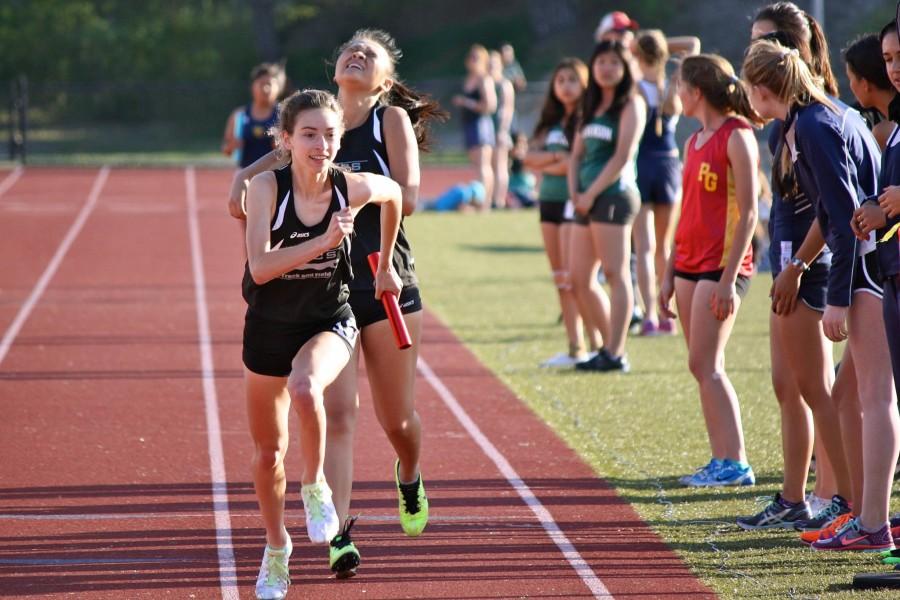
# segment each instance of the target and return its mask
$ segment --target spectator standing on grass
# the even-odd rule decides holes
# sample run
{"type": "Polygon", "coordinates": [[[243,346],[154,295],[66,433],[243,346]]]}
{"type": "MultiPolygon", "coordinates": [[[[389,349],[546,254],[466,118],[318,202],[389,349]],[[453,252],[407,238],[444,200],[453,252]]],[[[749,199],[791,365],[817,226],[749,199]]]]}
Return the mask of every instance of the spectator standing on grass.
{"type": "Polygon", "coordinates": [[[857,240],[851,227],[852,214],[865,198],[878,194],[880,155],[877,144],[859,114],[823,92],[798,51],[765,39],[753,43],[744,60],[743,77],[750,84],[752,104],[763,117],[783,119],[781,142],[785,147],[774,167],[775,182],[784,188],[796,187],[804,192],[816,208],[817,220],[833,255],[822,323],[826,337],[835,342],[849,339],[862,414],[862,438],[863,478],[862,505],[852,507],[857,515],[829,537],[821,536],[811,544],[815,550],[883,550],[895,547],[887,520],[890,490],[898,449],[898,431],[900,427],[882,311],[882,296],[873,233],[863,241],[857,240]]]}
{"type": "Polygon", "coordinates": [[[608,317],[609,327],[605,332],[601,325],[604,346],[590,360],[576,364],[576,369],[603,372],[614,371],[629,372],[630,365],[625,352],[626,336],[634,305],[630,266],[631,226],[641,204],[636,183],[635,157],[639,140],[645,124],[645,102],[634,92],[634,82],[624,47],[619,41],[603,41],[595,47],[589,65],[589,79],[582,103],[582,114],[572,147],[568,177],[568,189],[578,216],[576,222],[588,225],[593,247],[592,260],[576,273],[572,272],[572,282],[580,312],[584,315],[589,312],[591,321],[600,324],[608,317]],[[592,301],[592,285],[600,265],[610,288],[609,310],[592,301]]]}
{"type": "Polygon", "coordinates": [[[675,319],[670,303],[674,294],[688,352],[688,366],[697,383],[712,456],[708,464],[680,480],[682,484],[693,487],[745,486],[755,484],[755,475],[747,459],[738,396],[725,370],[725,349],[753,271],[751,240],[757,221],[758,178],[758,147],[750,125],[762,122],[750,106],[746,90],[728,61],[717,55],[699,55],[685,58],[680,67],[678,91],[685,115],[699,120],[702,127],[687,140],[684,151],[683,196],[675,243],[660,290],[660,315],[675,319]]]}
{"type": "Polygon", "coordinates": [[[642,77],[638,82],[638,89],[648,105],[648,116],[639,147],[637,161],[637,180],[642,202],[634,227],[634,238],[637,278],[644,310],[640,333],[646,336],[675,333],[675,322],[671,319],[658,319],[656,306],[659,279],[665,271],[681,195],[682,168],[675,136],[675,130],[681,110],[681,105],[676,89],[666,78],[665,68],[669,57],[667,41],[660,30],[649,30],[639,33],[633,44],[633,52],[642,77]]]}
{"type": "MultiPolygon", "coordinates": [[[[497,110],[497,99],[494,83],[489,73],[489,54],[485,47],[479,44],[473,44],[466,55],[465,64],[467,73],[463,83],[462,94],[455,95],[452,100],[454,106],[460,107],[463,130],[464,143],[470,162],[477,172],[488,199],[494,199],[494,175],[492,163],[496,135],[491,115],[497,110]]],[[[491,203],[485,202],[483,209],[488,210],[491,203]]]]}
{"type": "MultiPolygon", "coordinates": [[[[580,117],[582,97],[588,81],[587,67],[578,58],[566,58],[559,62],[552,73],[548,89],[529,150],[524,158],[524,165],[542,174],[538,196],[540,228],[545,251],[557,292],[568,344],[568,351],[554,355],[541,365],[548,367],[570,367],[589,358],[584,337],[585,330],[589,335],[590,350],[595,352],[603,345],[597,325],[582,316],[572,286],[573,262],[577,260],[587,268],[595,261],[589,227],[585,225],[576,226],[573,222],[574,210],[567,184],[567,176],[570,160],[569,151],[580,117]],[[573,240],[577,228],[579,242],[573,240]]],[[[598,298],[598,285],[595,279],[587,282],[585,293],[608,311],[608,302],[598,298]]],[[[586,271],[583,277],[590,278],[586,271]]]]}
{"type": "Polygon", "coordinates": [[[515,56],[515,51],[513,46],[507,42],[503,42],[499,49],[502,57],[503,65],[503,76],[511,82],[517,92],[524,92],[527,86],[527,81],[523,70],[515,56]]]}
{"type": "Polygon", "coordinates": [[[510,206],[507,197],[509,189],[510,165],[510,153],[513,146],[512,125],[515,108],[515,97],[516,93],[512,83],[504,76],[502,59],[499,51],[491,51],[489,55],[489,73],[493,81],[496,99],[496,110],[492,116],[495,134],[495,142],[492,159],[492,166],[494,178],[494,187],[492,203],[493,208],[506,208],[510,206]]]}
{"type": "MultiPolygon", "coordinates": [[[[820,237],[813,200],[797,188],[784,186],[775,177],[777,169],[773,169],[769,256],[773,279],[770,291],[771,307],[769,322],[773,390],[779,405],[784,466],[782,488],[762,510],[736,520],[743,529],[797,528],[808,537],[838,518],[849,518],[850,502],[853,492],[840,416],[834,396],[833,348],[822,327],[822,317],[826,307],[827,285],[832,255],[830,251],[820,252],[825,240],[812,242],[820,237]],[[818,440],[815,490],[807,497],[806,487],[814,439],[818,440]]],[[[815,64],[824,71],[823,84],[831,72],[830,60],[812,60],[813,48],[827,55],[827,46],[816,22],[793,6],[785,4],[761,8],[751,28],[751,39],[777,39],[808,58],[807,65],[815,64]]],[[[780,164],[787,149],[783,143],[783,121],[773,123],[768,142],[775,166],[780,164]]],[[[852,368],[842,369],[842,378],[846,379],[852,368]]]]}

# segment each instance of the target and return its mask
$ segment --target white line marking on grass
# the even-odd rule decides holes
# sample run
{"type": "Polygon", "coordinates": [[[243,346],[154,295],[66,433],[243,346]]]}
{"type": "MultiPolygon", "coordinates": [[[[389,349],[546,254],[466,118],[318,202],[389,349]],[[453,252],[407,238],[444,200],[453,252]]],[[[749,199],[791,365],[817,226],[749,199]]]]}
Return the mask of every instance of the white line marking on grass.
{"type": "Polygon", "coordinates": [[[437,376],[423,358],[418,358],[418,369],[457,419],[484,453],[495,465],[508,482],[532,511],[548,535],[596,598],[613,599],[612,595],[562,531],[552,516],[495,445],[486,437],[477,425],[469,416],[452,393],[437,376]]]}
{"type": "Polygon", "coordinates": [[[197,213],[196,184],[194,168],[189,166],[185,171],[187,208],[197,317],[199,346],[201,357],[203,390],[204,394],[208,443],[212,481],[212,492],[222,599],[239,600],[236,570],[231,533],[231,523],[228,500],[226,475],[214,371],[202,250],[197,213]]]}
{"type": "Polygon", "coordinates": [[[24,172],[24,168],[20,165],[17,165],[4,179],[0,184],[0,198],[11,188],[24,172]]]}
{"type": "Polygon", "coordinates": [[[87,219],[96,206],[100,193],[108,178],[109,168],[105,165],[100,170],[93,184],[86,201],[30,294],[16,315],[13,321],[0,341],[0,365],[8,353],[13,342],[61,264],[72,244],[82,229],[87,219]]]}

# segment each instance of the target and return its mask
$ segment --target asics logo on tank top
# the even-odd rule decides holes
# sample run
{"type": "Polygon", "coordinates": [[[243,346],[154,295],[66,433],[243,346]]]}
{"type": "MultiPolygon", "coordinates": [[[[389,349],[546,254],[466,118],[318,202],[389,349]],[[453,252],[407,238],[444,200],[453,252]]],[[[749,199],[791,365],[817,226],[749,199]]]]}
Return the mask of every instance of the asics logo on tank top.
{"type": "Polygon", "coordinates": [[[612,141],[613,139],[614,133],[612,128],[608,126],[600,124],[590,124],[582,129],[582,136],[585,138],[597,139],[605,141],[612,141]]]}
{"type": "MultiPolygon", "coordinates": [[[[286,240],[300,240],[310,238],[312,229],[322,227],[326,219],[330,221],[330,211],[326,212],[322,222],[309,228],[305,231],[301,230],[286,231],[293,228],[289,225],[285,226],[285,218],[287,211],[293,208],[293,193],[289,190],[284,196],[278,208],[270,237],[272,243],[271,250],[280,249],[286,240]],[[283,227],[285,231],[281,231],[283,227]]],[[[282,280],[330,279],[333,275],[339,260],[339,248],[335,248],[325,252],[299,268],[286,273],[280,276],[282,280]]],[[[339,188],[334,188],[341,208],[348,205],[339,188]]],[[[295,226],[305,227],[298,219],[291,219],[295,226]]],[[[346,238],[341,242],[341,246],[347,245],[347,250],[349,254],[349,242],[346,238]]]]}

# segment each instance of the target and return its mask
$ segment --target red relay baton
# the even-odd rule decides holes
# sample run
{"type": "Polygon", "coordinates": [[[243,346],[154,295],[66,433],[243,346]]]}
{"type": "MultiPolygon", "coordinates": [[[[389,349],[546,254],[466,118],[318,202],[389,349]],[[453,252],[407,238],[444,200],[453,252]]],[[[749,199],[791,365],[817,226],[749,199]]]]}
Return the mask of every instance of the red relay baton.
{"type": "MultiPolygon", "coordinates": [[[[397,346],[400,350],[409,348],[412,344],[410,336],[404,319],[401,312],[396,295],[391,292],[383,292],[381,300],[391,326],[397,346]]],[[[373,252],[367,258],[373,277],[376,273],[380,257],[380,252],[373,252]]]]}

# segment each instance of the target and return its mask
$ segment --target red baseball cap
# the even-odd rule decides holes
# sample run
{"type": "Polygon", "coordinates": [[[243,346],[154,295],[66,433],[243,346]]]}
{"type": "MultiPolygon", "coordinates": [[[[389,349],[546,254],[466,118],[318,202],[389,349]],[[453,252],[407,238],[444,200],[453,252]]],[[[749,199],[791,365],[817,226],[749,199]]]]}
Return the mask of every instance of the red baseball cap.
{"type": "Polygon", "coordinates": [[[599,40],[602,35],[609,31],[624,31],[629,30],[634,31],[639,28],[638,22],[630,18],[625,12],[619,11],[615,11],[607,14],[601,19],[595,33],[595,39],[599,40]]]}

